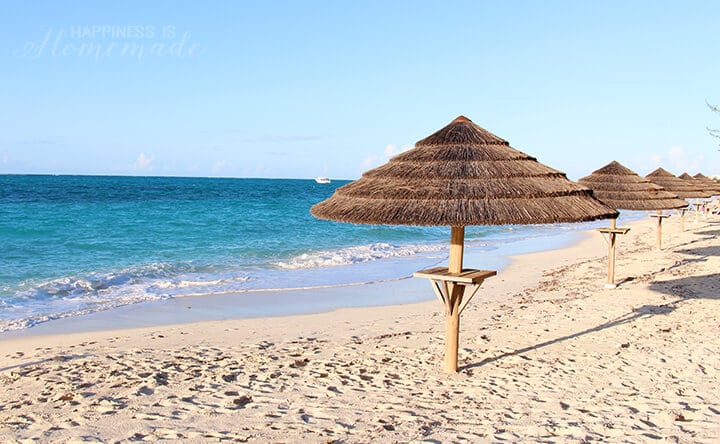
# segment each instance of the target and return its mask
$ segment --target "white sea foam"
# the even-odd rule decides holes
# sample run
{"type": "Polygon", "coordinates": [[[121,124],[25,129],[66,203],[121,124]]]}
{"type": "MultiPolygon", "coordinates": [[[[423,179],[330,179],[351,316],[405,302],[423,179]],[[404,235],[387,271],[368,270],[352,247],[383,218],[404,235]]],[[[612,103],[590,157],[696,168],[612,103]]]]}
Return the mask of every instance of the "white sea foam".
{"type": "Polygon", "coordinates": [[[395,245],[384,243],[376,243],[367,245],[350,247],[336,250],[305,253],[292,258],[287,261],[277,261],[272,264],[278,268],[288,270],[342,266],[381,260],[390,258],[409,257],[421,254],[430,254],[444,251],[448,246],[440,244],[417,244],[395,245]]]}
{"type": "MultiPolygon", "coordinates": [[[[23,329],[31,327],[48,321],[84,315],[138,303],[167,299],[168,295],[153,295],[136,289],[136,291],[125,291],[124,296],[117,296],[107,299],[94,297],[74,298],[57,300],[48,305],[37,307],[33,304],[22,308],[32,310],[24,316],[0,321],[0,332],[23,329]]],[[[20,313],[19,307],[14,307],[16,315],[20,313]]]]}
{"type": "Polygon", "coordinates": [[[22,285],[20,290],[0,300],[2,308],[0,312],[0,332],[10,330],[26,328],[50,320],[93,313],[136,303],[163,300],[171,297],[200,292],[211,293],[219,289],[230,289],[237,288],[250,278],[245,275],[230,274],[219,279],[217,273],[206,272],[207,267],[195,267],[185,264],[176,265],[161,263],[152,263],[147,265],[132,267],[116,272],[94,273],[84,276],[65,277],[42,282],[27,282],[22,285]]]}
{"type": "Polygon", "coordinates": [[[381,266],[381,260],[422,257],[444,257],[447,246],[443,244],[392,245],[385,242],[328,251],[321,251],[299,255],[284,262],[278,262],[269,267],[240,267],[198,266],[187,263],[176,264],[152,263],[111,272],[98,272],[40,282],[27,282],[8,299],[3,300],[3,309],[0,313],[0,331],[26,328],[47,321],[88,314],[137,303],[164,300],[172,297],[193,296],[252,291],[274,291],[290,288],[297,289],[326,288],[349,285],[358,285],[373,281],[400,278],[397,263],[388,270],[381,266]],[[367,267],[358,275],[350,271],[339,275],[336,271],[329,273],[324,268],[354,264],[367,267]],[[279,281],[284,284],[283,288],[276,288],[279,281]],[[357,282],[358,276],[362,276],[362,282],[357,282]]]}

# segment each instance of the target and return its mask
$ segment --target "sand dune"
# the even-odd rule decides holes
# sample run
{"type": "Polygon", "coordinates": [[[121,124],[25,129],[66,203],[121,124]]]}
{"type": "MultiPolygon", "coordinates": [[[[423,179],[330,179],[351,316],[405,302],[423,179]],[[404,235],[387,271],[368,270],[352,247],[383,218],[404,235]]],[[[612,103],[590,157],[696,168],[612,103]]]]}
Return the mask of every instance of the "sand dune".
{"type": "Polygon", "coordinates": [[[616,442],[715,442],[720,440],[720,248],[720,218],[686,224],[687,231],[679,232],[679,220],[669,219],[665,227],[665,251],[656,251],[653,221],[634,222],[631,232],[619,240],[616,277],[621,283],[617,289],[605,290],[606,246],[595,231],[570,248],[518,257],[509,267],[487,282],[461,317],[460,372],[449,376],[442,369],[444,319],[438,303],[355,309],[306,316],[212,322],[139,329],[50,336],[4,337],[0,344],[0,440],[12,442],[47,441],[78,442],[146,441],[245,442],[542,442],[591,441],[616,442]]]}

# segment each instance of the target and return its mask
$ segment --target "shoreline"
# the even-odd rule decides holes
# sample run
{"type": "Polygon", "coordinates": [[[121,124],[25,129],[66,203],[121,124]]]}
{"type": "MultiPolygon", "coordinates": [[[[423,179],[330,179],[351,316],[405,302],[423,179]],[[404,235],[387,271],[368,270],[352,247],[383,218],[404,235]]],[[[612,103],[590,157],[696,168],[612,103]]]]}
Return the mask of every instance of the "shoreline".
{"type": "MultiPolygon", "coordinates": [[[[435,301],[435,297],[428,282],[407,275],[378,281],[297,288],[277,288],[255,289],[198,295],[184,295],[156,301],[146,301],[80,315],[72,315],[41,322],[30,327],[0,332],[0,342],[16,338],[71,333],[82,333],[156,327],[213,321],[270,318],[278,318],[334,312],[345,309],[400,306],[419,304],[435,301]]],[[[530,254],[560,250],[573,246],[594,232],[594,227],[521,238],[501,244],[497,249],[486,251],[484,247],[466,248],[465,267],[493,269],[501,273],[518,258],[530,254]]],[[[440,264],[447,262],[441,259],[440,264]]]]}
{"type": "MultiPolygon", "coordinates": [[[[593,230],[567,248],[516,256],[501,274],[487,280],[461,317],[459,373],[448,375],[442,369],[444,316],[437,301],[395,306],[352,308],[316,314],[271,318],[221,320],[110,331],[23,337],[0,341],[0,413],[0,439],[18,440],[36,436],[60,442],[78,436],[102,442],[117,440],[235,440],[253,442],[367,442],[369,438],[386,442],[418,442],[575,441],[632,442],[659,439],[710,443],[720,438],[720,346],[716,313],[720,310],[720,248],[717,244],[720,222],[716,217],[696,224],[686,221],[686,232],[680,232],[677,217],[664,224],[664,251],[654,251],[655,227],[650,218],[631,223],[631,232],[618,240],[617,289],[604,289],[608,250],[600,234],[593,230]]],[[[432,293],[428,283],[417,280],[424,292],[432,293]]],[[[475,267],[477,258],[468,258],[466,266],[475,267]]]]}

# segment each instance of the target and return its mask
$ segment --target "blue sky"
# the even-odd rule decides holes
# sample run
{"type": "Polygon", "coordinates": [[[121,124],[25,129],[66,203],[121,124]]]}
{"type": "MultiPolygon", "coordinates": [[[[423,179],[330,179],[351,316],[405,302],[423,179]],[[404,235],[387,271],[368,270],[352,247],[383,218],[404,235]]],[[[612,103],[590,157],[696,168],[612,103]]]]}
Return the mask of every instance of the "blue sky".
{"type": "Polygon", "coordinates": [[[710,112],[705,101],[720,105],[720,36],[717,32],[720,2],[708,1],[348,1],[116,2],[4,1],[0,26],[0,173],[108,174],[308,178],[320,175],[352,179],[462,115],[510,142],[512,146],[577,179],[615,159],[643,175],[660,165],[674,173],[720,174],[719,141],[709,136],[706,127],[720,128],[720,115],[710,112]]]}

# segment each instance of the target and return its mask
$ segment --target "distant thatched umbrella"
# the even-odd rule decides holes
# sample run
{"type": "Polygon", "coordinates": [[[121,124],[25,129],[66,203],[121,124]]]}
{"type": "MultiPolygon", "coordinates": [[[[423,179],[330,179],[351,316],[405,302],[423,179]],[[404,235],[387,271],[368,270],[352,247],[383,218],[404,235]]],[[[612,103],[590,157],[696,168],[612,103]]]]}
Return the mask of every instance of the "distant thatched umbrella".
{"type": "Polygon", "coordinates": [[[678,178],[662,168],[658,168],[644,177],[654,183],[662,187],[667,191],[675,194],[679,197],[684,199],[691,198],[707,197],[705,192],[701,187],[678,178]]]}
{"type": "Polygon", "coordinates": [[[355,223],[436,226],[452,227],[449,267],[424,270],[414,275],[430,278],[437,295],[446,306],[446,370],[456,372],[460,313],[484,279],[496,273],[491,271],[463,270],[462,265],[465,225],[533,224],[586,221],[617,216],[617,212],[593,198],[590,190],[568,180],[563,173],[538,163],[534,158],[510,147],[507,142],[460,116],[448,125],[426,138],[417,142],[414,148],[393,158],[386,164],[367,172],[359,179],[336,190],[333,196],[311,208],[311,213],[318,218],[355,223]],[[470,290],[464,302],[465,289],[470,290]]]}
{"type": "Polygon", "coordinates": [[[685,172],[678,176],[678,178],[691,185],[694,189],[698,190],[695,196],[695,202],[693,206],[694,210],[695,219],[697,222],[698,215],[700,212],[701,205],[699,199],[711,198],[715,193],[713,187],[709,188],[707,184],[700,180],[695,178],[688,173],[685,172]]]}
{"type": "MultiPolygon", "coordinates": [[[[612,162],[583,178],[579,179],[579,183],[592,189],[595,197],[607,205],[618,210],[622,209],[633,210],[657,210],[687,207],[687,202],[678,198],[675,194],[666,191],[661,187],[640,176],[636,173],[616,161],[612,162]]],[[[609,236],[609,249],[608,278],[607,287],[614,287],[615,240],[617,234],[625,234],[629,229],[616,227],[616,219],[612,219],[609,228],[599,230],[609,236]]],[[[658,217],[658,248],[661,248],[662,230],[662,217],[658,217]]]]}
{"type": "MultiPolygon", "coordinates": [[[[681,198],[685,199],[705,197],[707,193],[698,185],[682,179],[673,175],[662,168],[658,168],[645,177],[657,185],[662,186],[665,190],[676,194],[681,198]]],[[[685,210],[681,210],[681,223],[684,227],[685,210]]],[[[657,217],[662,219],[663,215],[660,212],[657,217]]]]}
{"type": "Polygon", "coordinates": [[[652,210],[681,208],[688,205],[686,201],[679,199],[676,194],[668,191],[617,162],[614,161],[595,171],[590,175],[578,180],[579,183],[592,189],[595,197],[612,208],[630,210],[652,210]]]}
{"type": "Polygon", "coordinates": [[[708,177],[701,173],[697,173],[697,174],[693,176],[694,178],[702,183],[707,191],[711,192],[713,196],[720,196],[720,183],[708,177]]]}
{"type": "Polygon", "coordinates": [[[678,178],[685,181],[689,183],[698,190],[698,195],[693,197],[700,198],[710,198],[716,193],[715,186],[710,186],[702,180],[697,179],[686,172],[685,172],[678,176],[678,178]]]}

